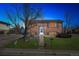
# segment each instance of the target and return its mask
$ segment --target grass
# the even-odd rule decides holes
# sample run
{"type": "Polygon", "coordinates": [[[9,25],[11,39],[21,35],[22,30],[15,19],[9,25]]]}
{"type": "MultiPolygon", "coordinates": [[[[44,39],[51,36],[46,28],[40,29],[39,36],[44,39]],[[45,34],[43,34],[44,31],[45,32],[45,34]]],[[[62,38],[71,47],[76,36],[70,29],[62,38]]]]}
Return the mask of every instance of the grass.
{"type": "Polygon", "coordinates": [[[66,50],[64,49],[69,50],[79,50],[79,38],[77,37],[75,38],[70,38],[72,39],[68,38],[62,38],[56,39],[58,38],[53,38],[53,40],[51,40],[47,39],[49,43],[47,44],[50,45],[51,50],[52,49],[62,49],[66,50]]]}
{"type": "MultiPolygon", "coordinates": [[[[46,45],[47,43],[48,48],[62,50],[60,49],[69,50],[79,50],[79,37],[72,37],[71,39],[69,38],[52,38],[51,40],[48,38],[44,38],[46,45]]],[[[15,46],[14,42],[12,42],[6,45],[5,47],[8,48],[38,48],[39,47],[38,42],[34,39],[32,39],[26,42],[22,40],[24,39],[18,39],[16,44],[15,46]]]]}
{"type": "Polygon", "coordinates": [[[13,42],[10,43],[3,47],[10,48],[38,48],[38,44],[36,40],[34,39],[30,39],[32,40],[25,41],[22,39],[18,39],[16,44],[13,42]]]}

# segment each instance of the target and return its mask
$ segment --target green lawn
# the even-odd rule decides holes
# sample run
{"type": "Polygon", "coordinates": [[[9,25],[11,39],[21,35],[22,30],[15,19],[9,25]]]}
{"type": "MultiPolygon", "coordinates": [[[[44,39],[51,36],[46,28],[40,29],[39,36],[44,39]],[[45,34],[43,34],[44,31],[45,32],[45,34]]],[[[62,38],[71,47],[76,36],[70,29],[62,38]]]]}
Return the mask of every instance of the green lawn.
{"type": "Polygon", "coordinates": [[[39,47],[37,41],[34,39],[28,40],[30,41],[25,41],[22,39],[18,39],[16,44],[13,42],[10,43],[3,47],[10,48],[38,48],[39,47]]]}
{"type": "Polygon", "coordinates": [[[50,48],[53,49],[66,49],[75,50],[79,50],[79,37],[75,37],[77,38],[58,38],[60,39],[55,38],[52,40],[48,40],[47,38],[48,44],[49,46],[50,44],[50,48]]]}
{"type": "MultiPolygon", "coordinates": [[[[60,49],[73,50],[79,50],[79,37],[75,37],[73,38],[69,39],[71,38],[53,38],[53,40],[50,40],[47,38],[44,39],[46,44],[47,44],[48,47],[46,48],[57,49],[59,50],[60,49]]],[[[14,42],[12,42],[6,45],[5,47],[8,48],[38,48],[39,47],[38,42],[34,39],[32,39],[26,42],[23,41],[23,39],[19,39],[18,38],[17,43],[15,46],[14,42]]]]}

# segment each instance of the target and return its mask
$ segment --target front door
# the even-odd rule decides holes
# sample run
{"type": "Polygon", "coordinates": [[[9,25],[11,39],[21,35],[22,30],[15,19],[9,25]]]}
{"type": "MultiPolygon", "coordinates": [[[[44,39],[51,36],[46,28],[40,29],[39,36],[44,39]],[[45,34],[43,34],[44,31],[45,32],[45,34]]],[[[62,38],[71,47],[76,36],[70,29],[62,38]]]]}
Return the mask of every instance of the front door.
{"type": "Polygon", "coordinates": [[[39,28],[39,35],[44,35],[44,28],[45,27],[41,26],[39,28]]]}
{"type": "Polygon", "coordinates": [[[39,28],[39,46],[43,47],[44,45],[44,37],[43,39],[44,33],[44,28],[45,27],[41,26],[39,28]]]}

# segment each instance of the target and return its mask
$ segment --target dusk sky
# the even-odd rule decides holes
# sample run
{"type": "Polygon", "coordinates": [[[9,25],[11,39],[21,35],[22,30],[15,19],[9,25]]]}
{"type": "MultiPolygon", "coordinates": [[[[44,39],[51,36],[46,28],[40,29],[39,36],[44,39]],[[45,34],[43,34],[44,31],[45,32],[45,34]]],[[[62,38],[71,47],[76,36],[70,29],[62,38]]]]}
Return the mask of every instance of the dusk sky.
{"type": "MultiPolygon", "coordinates": [[[[54,20],[59,19],[64,21],[65,23],[65,19],[64,16],[66,11],[70,16],[72,16],[72,24],[74,24],[75,25],[79,23],[79,4],[63,4],[59,3],[61,4],[51,3],[52,4],[46,3],[48,4],[44,3],[34,3],[36,4],[33,3],[29,5],[34,8],[41,8],[42,10],[43,18],[46,20],[54,20]]],[[[2,21],[9,22],[8,18],[6,16],[5,10],[8,9],[11,13],[12,11],[13,16],[14,15],[16,14],[14,8],[15,6],[16,8],[16,4],[10,4],[6,3],[8,4],[0,4],[0,21],[2,21]],[[14,11],[14,12],[13,13],[13,11],[14,11]]],[[[22,4],[18,4],[18,5],[20,8],[22,4]]],[[[20,13],[22,13],[21,10],[20,13]]]]}

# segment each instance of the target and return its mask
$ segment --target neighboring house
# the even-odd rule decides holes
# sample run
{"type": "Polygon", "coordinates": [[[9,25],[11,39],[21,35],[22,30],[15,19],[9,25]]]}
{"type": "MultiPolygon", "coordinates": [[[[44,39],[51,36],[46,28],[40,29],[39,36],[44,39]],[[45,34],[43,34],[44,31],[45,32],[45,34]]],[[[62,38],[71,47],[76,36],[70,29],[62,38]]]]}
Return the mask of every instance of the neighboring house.
{"type": "Polygon", "coordinates": [[[9,25],[11,25],[5,22],[0,21],[0,33],[6,33],[9,29],[9,25]]]}
{"type": "Polygon", "coordinates": [[[42,35],[55,37],[58,33],[62,33],[62,25],[63,21],[59,20],[36,20],[32,21],[32,24],[35,24],[36,22],[36,25],[30,28],[28,31],[29,32],[34,36],[37,35],[42,35]]]}
{"type": "Polygon", "coordinates": [[[72,33],[75,34],[79,34],[79,27],[72,29],[72,33]]]}

